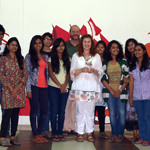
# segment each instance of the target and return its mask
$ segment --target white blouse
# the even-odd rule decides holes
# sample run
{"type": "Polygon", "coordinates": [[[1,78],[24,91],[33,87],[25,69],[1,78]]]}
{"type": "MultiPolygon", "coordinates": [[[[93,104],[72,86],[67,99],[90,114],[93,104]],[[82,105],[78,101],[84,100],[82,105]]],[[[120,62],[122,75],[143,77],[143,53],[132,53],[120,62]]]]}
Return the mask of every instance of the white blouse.
{"type": "Polygon", "coordinates": [[[101,93],[100,86],[100,84],[99,83],[103,73],[102,66],[102,64],[100,56],[97,54],[94,56],[93,56],[87,61],[85,59],[83,56],[79,57],[77,53],[75,53],[72,58],[71,64],[71,68],[70,72],[72,81],[73,79],[73,83],[71,89],[71,90],[75,90],[88,91],[92,91],[96,92],[101,93]],[[74,73],[73,75],[75,69],[80,69],[84,67],[89,67],[96,69],[94,70],[98,70],[99,76],[97,76],[93,73],[80,73],[79,75],[75,76],[74,77],[74,73]],[[92,62],[91,65],[88,65],[87,64],[88,61],[88,63],[92,62]]]}

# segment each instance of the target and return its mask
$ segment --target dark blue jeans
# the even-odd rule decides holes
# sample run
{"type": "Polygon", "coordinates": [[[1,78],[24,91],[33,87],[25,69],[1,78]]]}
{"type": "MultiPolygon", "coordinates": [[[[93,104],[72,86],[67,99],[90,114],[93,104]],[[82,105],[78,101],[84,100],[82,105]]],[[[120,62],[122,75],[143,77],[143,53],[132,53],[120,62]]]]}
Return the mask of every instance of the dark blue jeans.
{"type": "MultiPolygon", "coordinates": [[[[48,100],[48,110],[46,120],[44,124],[44,126],[42,132],[46,132],[49,131],[49,127],[51,115],[50,108],[50,100],[48,100]]],[[[39,107],[37,115],[39,121],[40,113],[40,107],[39,107]]],[[[48,86],[48,88],[49,88],[49,87],[48,86]]],[[[49,90],[48,89],[48,91],[49,91],[49,90]]],[[[48,94],[49,96],[49,93],[48,94]]]]}
{"type": "Polygon", "coordinates": [[[126,104],[125,102],[121,102],[120,96],[119,98],[114,98],[110,92],[109,98],[107,102],[110,116],[110,120],[112,131],[113,136],[117,136],[116,137],[119,135],[123,136],[125,127],[126,113],[126,104]]]}
{"type": "Polygon", "coordinates": [[[141,140],[148,141],[150,142],[150,100],[133,100],[134,105],[138,118],[139,131],[140,137],[141,140]]]}
{"type": "Polygon", "coordinates": [[[65,93],[61,93],[60,89],[58,88],[54,88],[56,87],[49,86],[49,96],[51,107],[50,105],[51,109],[51,120],[52,134],[55,135],[61,135],[62,133],[64,123],[65,115],[65,110],[68,97],[69,93],[70,92],[65,93]],[[57,114],[58,116],[58,126],[57,123],[57,114]]]}
{"type": "Polygon", "coordinates": [[[31,100],[30,98],[30,104],[31,108],[30,113],[30,119],[31,125],[33,136],[40,135],[42,132],[45,121],[47,116],[48,106],[48,88],[40,88],[36,86],[31,86],[32,98],[31,100]],[[40,114],[38,122],[38,127],[36,127],[36,121],[37,123],[36,119],[37,119],[38,106],[40,106],[40,114]]]}

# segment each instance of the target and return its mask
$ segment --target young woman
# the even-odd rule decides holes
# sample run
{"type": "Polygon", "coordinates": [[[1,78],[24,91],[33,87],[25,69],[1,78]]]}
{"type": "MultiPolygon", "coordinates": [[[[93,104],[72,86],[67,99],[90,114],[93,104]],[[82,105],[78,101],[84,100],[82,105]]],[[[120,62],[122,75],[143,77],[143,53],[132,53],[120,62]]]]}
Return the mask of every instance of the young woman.
{"type": "Polygon", "coordinates": [[[25,83],[28,77],[27,69],[25,65],[24,59],[21,53],[21,48],[17,38],[15,37],[14,37],[9,39],[4,50],[3,54],[4,55],[0,57],[0,79],[2,83],[2,107],[5,111],[3,118],[2,116],[1,130],[0,145],[3,146],[11,146],[11,144],[16,145],[20,145],[20,144],[15,137],[17,129],[18,124],[19,112],[20,108],[26,107],[25,106],[25,99],[26,101],[25,92],[25,83]],[[9,124],[10,118],[11,120],[11,130],[10,143],[9,141],[6,137],[6,132],[9,124]]]}
{"type": "Polygon", "coordinates": [[[49,56],[50,58],[52,49],[51,48],[53,40],[52,34],[48,32],[47,32],[45,33],[44,33],[42,37],[43,45],[44,45],[43,48],[43,53],[49,56]]]}
{"type": "Polygon", "coordinates": [[[63,125],[64,125],[65,111],[66,104],[68,97],[68,92],[69,84],[68,84],[70,77],[69,70],[70,72],[70,61],[66,46],[65,41],[61,38],[59,38],[55,40],[53,46],[51,56],[49,59],[49,74],[51,78],[49,81],[49,97],[51,106],[51,125],[52,129],[53,141],[57,142],[62,141],[66,141],[66,137],[65,139],[62,135],[63,125]],[[58,116],[58,125],[57,122],[57,114],[58,116]]]}
{"type": "Polygon", "coordinates": [[[30,43],[29,53],[26,56],[25,60],[29,75],[26,84],[27,97],[29,98],[30,102],[30,108],[31,106],[30,115],[30,119],[33,136],[33,141],[37,143],[41,143],[48,142],[48,140],[47,140],[41,136],[41,135],[45,121],[47,116],[48,106],[48,87],[47,83],[48,77],[48,56],[44,54],[43,53],[42,49],[43,47],[42,40],[40,35],[35,35],[32,39],[30,43]],[[36,119],[38,108],[38,104],[40,108],[40,116],[38,122],[38,128],[36,125],[36,119]]]}
{"type": "MultiPolygon", "coordinates": [[[[103,99],[99,102],[96,102],[95,113],[95,115],[97,110],[98,114],[99,128],[100,130],[99,137],[101,138],[108,139],[108,137],[105,133],[105,111],[106,103],[103,99]]],[[[101,61],[104,61],[104,57],[103,57],[105,49],[106,49],[106,45],[104,41],[101,40],[97,42],[96,48],[97,52],[100,56],[101,57],[101,61]]],[[[102,93],[103,86],[102,82],[101,84],[100,82],[101,91],[102,93]]]]}
{"type": "MultiPolygon", "coordinates": [[[[138,123],[137,114],[134,107],[132,107],[129,105],[129,101],[128,99],[126,114],[126,119],[125,128],[130,131],[133,131],[133,138],[131,140],[132,142],[136,142],[134,141],[138,140],[138,123]]],[[[129,65],[130,67],[131,65],[133,60],[134,52],[135,44],[136,46],[137,42],[135,39],[131,38],[127,40],[125,44],[125,54],[127,61],[129,65]]],[[[129,84],[127,87],[127,91],[129,94],[129,84]]]]}
{"type": "Polygon", "coordinates": [[[84,35],[83,35],[79,43],[77,51],[73,56],[71,64],[71,69],[70,71],[73,82],[69,96],[70,101],[71,100],[75,100],[76,104],[76,121],[75,130],[78,134],[77,136],[77,140],[78,142],[82,142],[84,141],[83,136],[84,132],[86,132],[88,136],[87,137],[87,138],[89,142],[93,142],[94,140],[92,133],[94,130],[94,121],[95,103],[101,99],[101,93],[99,81],[99,77],[101,77],[103,71],[102,70],[102,65],[100,57],[96,52],[94,41],[91,35],[87,34],[86,34],[84,35]],[[86,125],[85,131],[84,130],[84,126],[86,125]]]}
{"type": "MultiPolygon", "coordinates": [[[[52,49],[50,47],[52,46],[53,38],[51,33],[47,32],[45,33],[44,33],[42,37],[43,45],[43,54],[47,55],[49,58],[51,55],[51,53],[52,49]]],[[[46,120],[44,124],[44,126],[42,132],[42,136],[48,139],[52,137],[51,136],[49,129],[50,117],[50,101],[48,101],[48,110],[46,120]]],[[[38,115],[38,119],[39,119],[40,113],[40,108],[38,111],[37,117],[38,115]]]]}
{"type": "Polygon", "coordinates": [[[109,42],[109,43],[104,53],[104,60],[106,60],[107,61],[103,61],[104,74],[101,80],[104,86],[103,91],[103,97],[105,101],[107,101],[110,117],[110,121],[112,129],[112,136],[109,140],[109,142],[121,142],[123,139],[124,130],[125,126],[126,112],[126,104],[128,97],[126,88],[127,84],[126,82],[123,82],[123,78],[126,77],[127,79],[129,75],[128,71],[129,69],[128,64],[126,60],[123,55],[122,47],[118,41],[112,40],[114,41],[109,42]]]}
{"type": "Polygon", "coordinates": [[[134,143],[139,144],[143,144],[141,145],[146,146],[150,145],[150,67],[149,63],[150,63],[146,49],[144,45],[140,43],[138,43],[135,47],[133,61],[130,68],[130,73],[129,92],[129,102],[132,108],[134,106],[137,113],[138,119],[139,130],[140,138],[137,142],[134,143]]]}

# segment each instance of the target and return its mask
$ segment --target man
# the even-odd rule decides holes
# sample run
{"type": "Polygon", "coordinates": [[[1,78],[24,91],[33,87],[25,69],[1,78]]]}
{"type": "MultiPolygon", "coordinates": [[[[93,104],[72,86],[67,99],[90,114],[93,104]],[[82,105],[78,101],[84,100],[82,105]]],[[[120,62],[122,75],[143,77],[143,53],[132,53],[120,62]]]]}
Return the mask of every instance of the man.
{"type": "MultiPolygon", "coordinates": [[[[69,100],[67,102],[65,113],[64,131],[63,134],[65,136],[69,135],[69,133],[71,133],[76,134],[75,129],[75,103],[76,102],[69,100]]],[[[72,58],[73,54],[76,53],[78,44],[79,42],[80,34],[80,30],[78,26],[77,25],[73,25],[72,27],[71,25],[70,31],[69,31],[71,39],[68,41],[66,43],[67,48],[69,56],[72,58]]],[[[71,88],[71,81],[69,83],[71,88]]]]}

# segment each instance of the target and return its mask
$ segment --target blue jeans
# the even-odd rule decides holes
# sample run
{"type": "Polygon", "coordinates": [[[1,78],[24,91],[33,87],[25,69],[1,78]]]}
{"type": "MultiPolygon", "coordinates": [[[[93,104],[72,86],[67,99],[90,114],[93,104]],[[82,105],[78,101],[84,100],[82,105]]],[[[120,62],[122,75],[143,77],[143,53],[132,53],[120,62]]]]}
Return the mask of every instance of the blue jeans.
{"type": "MultiPolygon", "coordinates": [[[[44,126],[42,132],[45,132],[49,131],[49,125],[51,116],[50,107],[50,99],[48,102],[48,110],[46,120],[44,124],[44,126]]],[[[38,111],[37,116],[39,121],[40,113],[40,107],[38,107],[38,111]]],[[[50,90],[47,91],[49,91],[48,95],[50,92],[50,90]]],[[[48,88],[49,90],[49,85],[48,88]]]]}
{"type": "Polygon", "coordinates": [[[138,118],[139,131],[140,137],[141,140],[148,141],[150,142],[150,100],[135,100],[133,101],[134,105],[138,118]]]}
{"type": "Polygon", "coordinates": [[[32,99],[30,99],[30,107],[31,105],[30,114],[30,119],[31,125],[33,136],[40,135],[41,135],[45,121],[47,116],[48,104],[48,88],[40,88],[36,86],[31,86],[32,95],[32,99]],[[38,122],[38,128],[36,125],[37,114],[38,110],[38,106],[40,106],[40,116],[38,122]]]}
{"type": "MultiPolygon", "coordinates": [[[[1,94],[2,90],[1,92],[2,88],[2,82],[0,82],[0,105],[1,103],[1,94]]],[[[9,135],[10,125],[10,123],[9,123],[6,134],[9,135]]],[[[6,110],[2,109],[2,118],[4,115],[5,111],[6,110]]]]}
{"type": "Polygon", "coordinates": [[[119,98],[114,98],[111,93],[110,93],[109,97],[108,102],[107,101],[110,116],[110,120],[112,131],[113,136],[117,136],[116,137],[119,135],[123,136],[125,127],[126,113],[126,104],[125,102],[121,102],[120,96],[119,98]]]}
{"type": "Polygon", "coordinates": [[[60,89],[58,88],[54,88],[56,87],[49,86],[49,95],[51,107],[51,120],[52,134],[55,135],[62,135],[63,126],[64,124],[65,114],[65,110],[68,97],[69,93],[70,92],[65,93],[61,93],[60,89]],[[57,114],[58,116],[58,126],[57,123],[57,114]]]}

